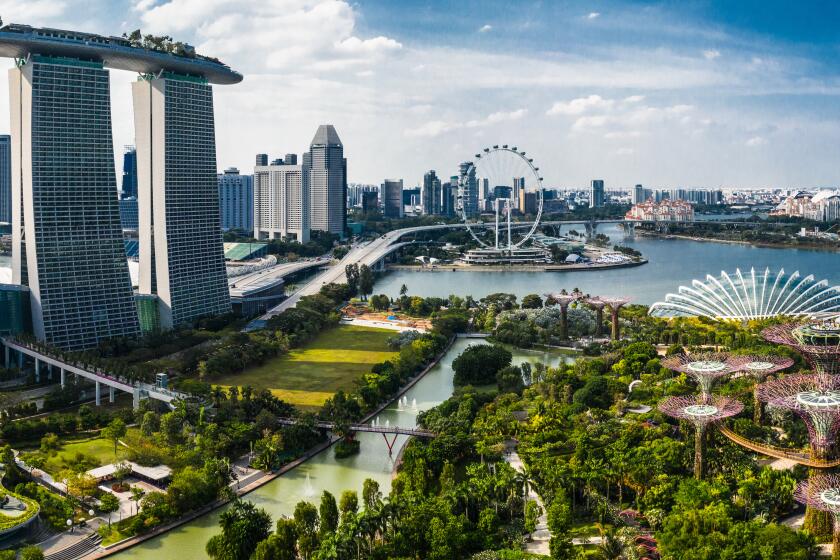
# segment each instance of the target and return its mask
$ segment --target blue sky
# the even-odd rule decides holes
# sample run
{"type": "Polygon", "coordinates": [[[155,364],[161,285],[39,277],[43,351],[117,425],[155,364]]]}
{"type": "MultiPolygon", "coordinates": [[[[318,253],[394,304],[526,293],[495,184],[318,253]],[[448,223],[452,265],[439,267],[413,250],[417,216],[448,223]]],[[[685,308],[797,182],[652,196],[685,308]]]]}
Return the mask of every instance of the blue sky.
{"type": "MultiPolygon", "coordinates": [[[[548,187],[581,187],[593,178],[605,178],[608,188],[642,183],[649,186],[770,187],[837,186],[840,181],[837,153],[840,142],[840,6],[827,2],[561,2],[362,0],[353,3],[336,0],[86,0],[0,0],[0,15],[6,21],[77,28],[111,35],[140,27],[146,32],[166,33],[196,45],[201,52],[220,57],[247,76],[241,85],[216,88],[218,166],[250,167],[255,152],[303,152],[319,123],[334,123],[345,144],[350,181],[379,183],[384,177],[400,177],[413,186],[430,167],[447,177],[461,161],[488,144],[511,143],[529,150],[543,170],[548,187]]],[[[132,143],[129,73],[112,72],[115,145],[132,143]]],[[[0,86],[0,128],[8,127],[6,87],[0,86]]]]}

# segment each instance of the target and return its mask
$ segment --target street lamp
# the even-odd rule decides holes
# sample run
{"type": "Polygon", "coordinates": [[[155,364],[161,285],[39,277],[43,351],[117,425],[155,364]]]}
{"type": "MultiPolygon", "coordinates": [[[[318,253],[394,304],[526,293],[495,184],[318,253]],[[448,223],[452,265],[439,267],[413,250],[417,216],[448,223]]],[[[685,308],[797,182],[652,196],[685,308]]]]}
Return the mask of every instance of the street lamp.
{"type": "Polygon", "coordinates": [[[66,521],[66,525],[69,527],[71,532],[73,532],[73,523],[72,519],[67,519],[66,521]]]}
{"type": "Polygon", "coordinates": [[[89,516],[92,517],[94,516],[95,512],[93,509],[89,509],[88,512],[89,516]]]}

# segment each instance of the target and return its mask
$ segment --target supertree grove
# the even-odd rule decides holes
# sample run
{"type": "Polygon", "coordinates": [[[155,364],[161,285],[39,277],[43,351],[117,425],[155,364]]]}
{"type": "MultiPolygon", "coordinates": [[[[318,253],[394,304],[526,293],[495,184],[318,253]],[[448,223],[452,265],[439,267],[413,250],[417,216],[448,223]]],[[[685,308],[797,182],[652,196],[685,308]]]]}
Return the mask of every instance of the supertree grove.
{"type": "Polygon", "coordinates": [[[663,367],[686,374],[695,379],[701,389],[701,398],[705,400],[711,397],[712,385],[719,379],[738,371],[742,368],[745,358],[722,353],[701,353],[697,354],[679,354],[662,359],[663,367]]]}
{"type": "Polygon", "coordinates": [[[664,414],[671,417],[691,422],[695,427],[694,475],[698,479],[702,479],[704,471],[704,441],[706,431],[709,425],[739,414],[745,408],[741,402],[731,398],[722,396],[713,396],[698,402],[697,397],[670,397],[659,404],[658,409],[664,414]]]}
{"type": "Polygon", "coordinates": [[[568,338],[568,309],[570,304],[582,298],[583,294],[576,290],[571,293],[567,293],[564,291],[557,293],[545,294],[546,298],[552,300],[557,303],[561,311],[561,338],[564,339],[568,338]]]}
{"type": "MultiPolygon", "coordinates": [[[[757,382],[763,381],[768,376],[789,368],[794,364],[794,360],[788,357],[776,356],[745,356],[741,365],[741,372],[755,378],[757,382]]],[[[753,389],[754,405],[754,420],[756,424],[760,423],[762,415],[762,405],[757,392],[758,382],[753,389]]]]}
{"type": "Polygon", "coordinates": [[[599,299],[610,308],[611,313],[612,339],[617,341],[620,337],[619,312],[624,305],[629,303],[632,299],[625,297],[620,297],[606,296],[599,299]]]}
{"type": "Polygon", "coordinates": [[[833,525],[832,538],[833,548],[832,559],[840,560],[840,476],[833,474],[819,474],[799,483],[794,493],[794,498],[808,508],[828,513],[832,517],[833,525]]]}
{"type": "Polygon", "coordinates": [[[833,375],[840,374],[840,319],[836,318],[828,320],[799,323],[791,323],[769,327],[762,332],[762,337],[771,342],[784,345],[794,349],[803,354],[817,373],[833,375]]]}

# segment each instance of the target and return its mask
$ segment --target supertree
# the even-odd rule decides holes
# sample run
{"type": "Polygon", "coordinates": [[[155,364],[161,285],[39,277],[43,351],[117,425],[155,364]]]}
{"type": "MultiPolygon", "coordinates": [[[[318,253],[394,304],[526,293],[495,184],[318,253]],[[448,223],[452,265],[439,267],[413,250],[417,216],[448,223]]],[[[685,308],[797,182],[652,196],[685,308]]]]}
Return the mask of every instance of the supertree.
{"type": "MultiPolygon", "coordinates": [[[[789,368],[794,364],[794,360],[788,357],[772,356],[745,356],[741,365],[741,372],[745,374],[753,376],[757,382],[763,381],[768,376],[789,368]]],[[[754,401],[754,420],[757,425],[761,422],[762,412],[762,405],[757,392],[758,383],[756,383],[753,393],[754,401]]]]}
{"type": "Polygon", "coordinates": [[[626,297],[615,297],[609,296],[607,297],[602,297],[599,299],[609,307],[611,312],[612,334],[612,339],[617,341],[620,337],[619,316],[620,307],[621,308],[632,300],[626,297]]]}
{"type": "Polygon", "coordinates": [[[840,318],[835,318],[829,320],[815,321],[804,323],[791,323],[769,327],[762,331],[762,337],[771,342],[784,345],[794,349],[803,354],[817,373],[835,375],[840,373],[840,318]]]}
{"type": "Polygon", "coordinates": [[[740,401],[724,396],[714,396],[698,402],[698,398],[691,396],[671,397],[661,402],[658,407],[661,412],[671,417],[688,421],[695,425],[695,439],[694,472],[695,478],[702,479],[704,472],[704,441],[706,431],[709,425],[738,414],[745,408],[740,401]]]}
{"type": "Polygon", "coordinates": [[[679,354],[667,357],[661,361],[663,367],[689,375],[698,383],[701,391],[701,399],[705,400],[711,398],[711,392],[714,382],[720,378],[731,374],[740,370],[744,361],[743,357],[734,356],[724,353],[699,353],[690,355],[684,354],[679,354]]]}
{"type": "Polygon", "coordinates": [[[840,560],[840,476],[833,474],[819,474],[799,483],[794,493],[794,498],[809,509],[825,512],[833,518],[833,546],[832,559],[840,560]]]}
{"type": "Polygon", "coordinates": [[[589,297],[585,299],[585,303],[594,309],[596,313],[596,329],[595,336],[600,337],[602,333],[603,317],[603,309],[608,304],[601,298],[597,296],[593,297],[589,297]]]}
{"type": "Polygon", "coordinates": [[[549,298],[554,301],[559,305],[561,312],[561,338],[564,339],[568,338],[568,308],[570,304],[583,297],[582,293],[576,290],[571,293],[567,293],[564,291],[557,293],[545,294],[547,299],[549,298]]]}
{"type": "MultiPolygon", "coordinates": [[[[837,429],[840,424],[840,376],[818,375],[790,375],[780,379],[766,382],[759,385],[757,391],[759,399],[769,405],[794,412],[805,422],[809,433],[811,460],[830,460],[836,440],[837,429]]],[[[807,508],[804,527],[813,533],[818,534],[828,527],[829,520],[826,515],[821,515],[819,508],[807,508]]],[[[820,476],[818,472],[812,468],[809,474],[809,478],[820,476]]]]}

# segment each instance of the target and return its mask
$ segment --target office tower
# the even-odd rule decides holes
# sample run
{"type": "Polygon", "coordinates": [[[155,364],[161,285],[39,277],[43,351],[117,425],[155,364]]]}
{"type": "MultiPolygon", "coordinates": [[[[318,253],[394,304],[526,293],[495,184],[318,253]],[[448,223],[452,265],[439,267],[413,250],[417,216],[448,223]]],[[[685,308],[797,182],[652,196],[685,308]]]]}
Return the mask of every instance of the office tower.
{"type": "Polygon", "coordinates": [[[450,178],[450,182],[447,182],[442,185],[441,202],[441,215],[448,217],[454,217],[456,214],[457,186],[458,176],[454,176],[450,178]]]}
{"type": "Polygon", "coordinates": [[[191,322],[201,317],[223,314],[231,311],[221,235],[212,89],[205,79],[165,72],[160,77],[143,76],[132,85],[138,162],[140,241],[140,293],[158,295],[160,324],[164,329],[191,322]]]}
{"type": "Polygon", "coordinates": [[[363,214],[367,214],[373,212],[377,212],[379,209],[379,197],[378,192],[374,191],[367,191],[362,194],[362,210],[363,214]]]}
{"type": "Polygon", "coordinates": [[[253,177],[249,175],[241,175],[237,168],[232,167],[225,170],[223,174],[218,174],[218,182],[221,228],[226,231],[233,229],[249,233],[254,230],[254,200],[253,177]]]}
{"type": "Polygon", "coordinates": [[[480,214],[479,201],[478,182],[476,178],[475,169],[471,162],[464,162],[459,165],[458,188],[458,195],[461,212],[468,218],[472,218],[476,217],[480,214]]]}
{"type": "Polygon", "coordinates": [[[645,201],[645,190],[642,184],[638,184],[634,186],[634,187],[631,199],[632,204],[637,204],[641,203],[645,201]]]}
{"type": "Polygon", "coordinates": [[[346,204],[347,196],[346,163],[343,152],[343,145],[333,125],[320,125],[310,145],[310,151],[303,155],[303,168],[309,174],[310,204],[311,219],[310,226],[314,229],[344,236],[346,227],[346,204]]]}
{"type": "Polygon", "coordinates": [[[421,194],[422,200],[422,213],[425,215],[439,215],[441,212],[441,183],[434,170],[431,170],[424,174],[423,185],[421,194]]]}
{"type": "Polygon", "coordinates": [[[520,195],[518,209],[523,214],[536,214],[538,207],[538,193],[522,191],[520,195]]]}
{"type": "Polygon", "coordinates": [[[133,197],[136,199],[138,194],[137,171],[137,158],[135,146],[126,146],[123,155],[123,168],[121,186],[121,198],[128,198],[133,197]]]}
{"type": "Polygon", "coordinates": [[[592,180],[590,186],[589,207],[594,208],[603,207],[605,202],[604,181],[602,180],[592,180]]]}
{"type": "Polygon", "coordinates": [[[285,165],[298,165],[297,156],[297,154],[289,153],[288,153],[284,155],[283,161],[285,165]]]}
{"type": "Polygon", "coordinates": [[[11,136],[7,135],[0,135],[0,222],[12,223],[12,203],[11,170],[11,136]]]}
{"type": "Polygon", "coordinates": [[[391,218],[401,218],[404,214],[403,189],[403,180],[385,179],[381,186],[380,191],[382,197],[383,203],[384,216],[391,218]]]}
{"type": "Polygon", "coordinates": [[[515,202],[517,207],[520,205],[520,196],[524,193],[526,188],[525,183],[525,177],[513,177],[513,183],[512,196],[515,202]]]}
{"type": "Polygon", "coordinates": [[[256,239],[278,239],[293,240],[304,243],[310,240],[310,217],[312,213],[309,205],[311,198],[309,190],[308,175],[300,165],[272,165],[268,166],[256,166],[254,172],[254,223],[253,234],[256,239]]]}
{"type": "Polygon", "coordinates": [[[137,231],[139,228],[139,215],[138,202],[137,198],[130,197],[128,198],[121,198],[119,201],[119,207],[121,227],[123,231],[137,231]]]}
{"type": "Polygon", "coordinates": [[[268,161],[268,154],[260,153],[262,154],[257,154],[255,160],[255,166],[267,166],[269,162],[268,161]]]}
{"type": "Polygon", "coordinates": [[[105,338],[138,336],[139,328],[121,231],[111,126],[109,74],[101,62],[76,60],[70,51],[61,57],[30,55],[24,63],[9,71],[12,136],[13,283],[29,286],[33,330],[37,338],[60,348],[75,350],[94,347],[105,338]]]}
{"type": "Polygon", "coordinates": [[[513,200],[513,188],[509,186],[500,185],[493,188],[493,198],[496,199],[500,198],[513,200]]]}

